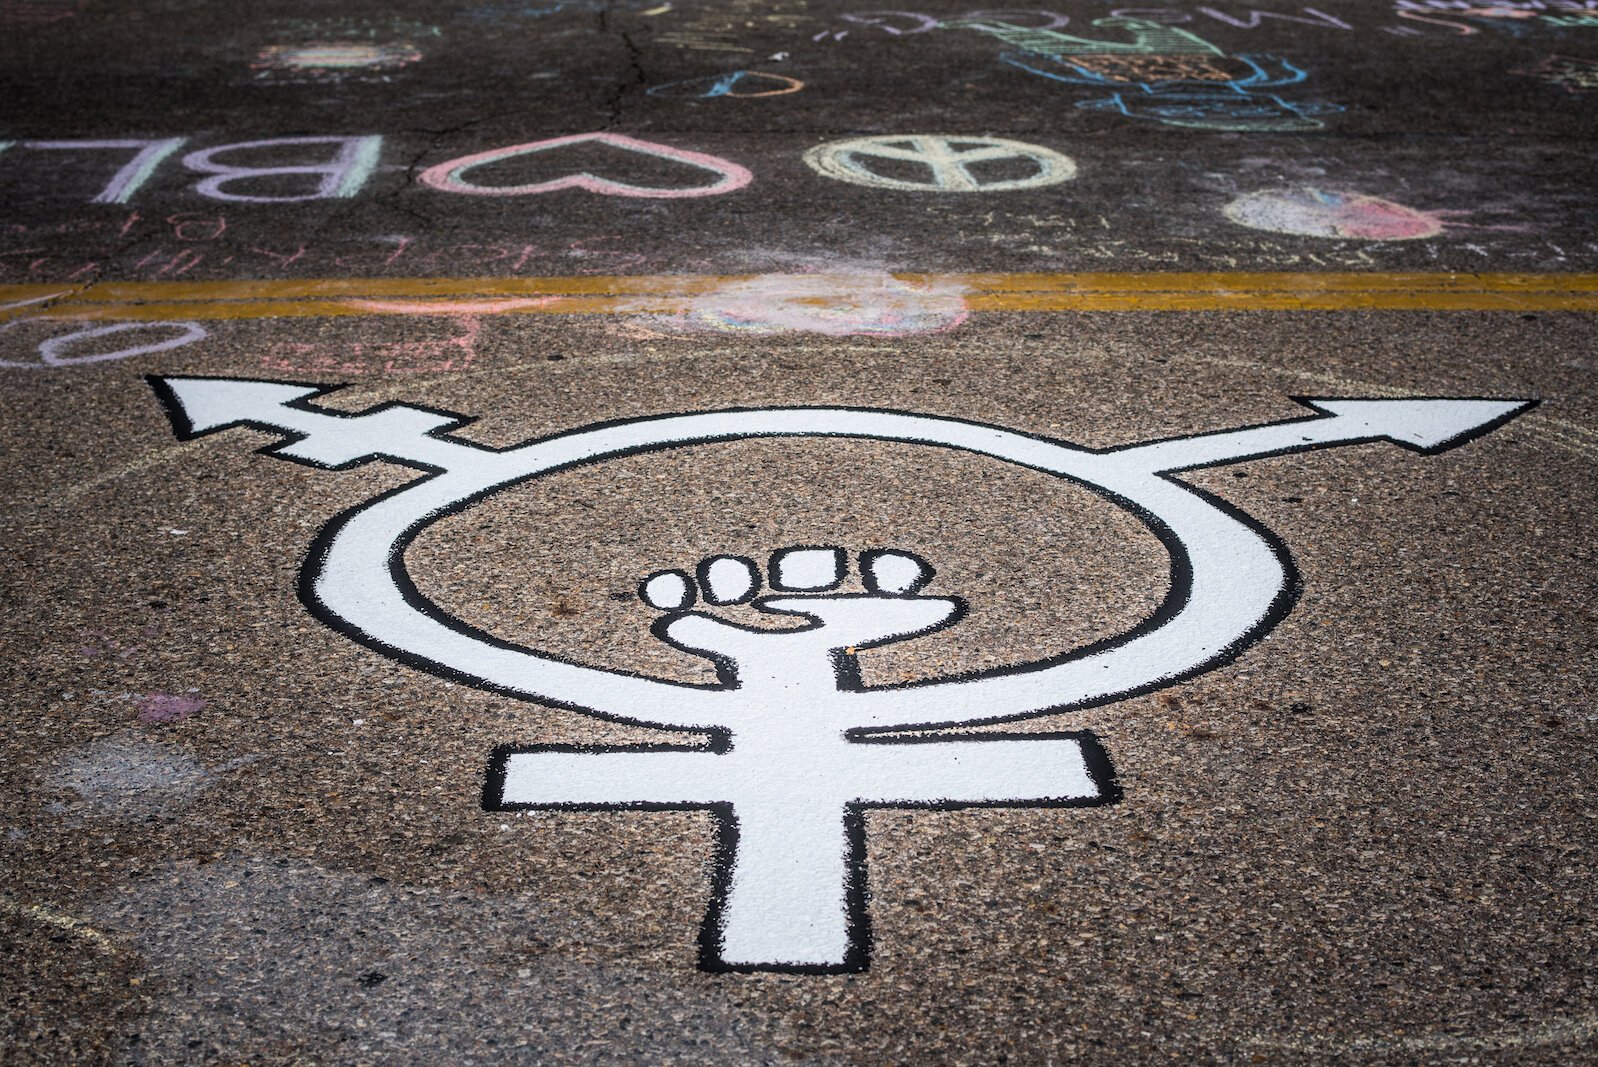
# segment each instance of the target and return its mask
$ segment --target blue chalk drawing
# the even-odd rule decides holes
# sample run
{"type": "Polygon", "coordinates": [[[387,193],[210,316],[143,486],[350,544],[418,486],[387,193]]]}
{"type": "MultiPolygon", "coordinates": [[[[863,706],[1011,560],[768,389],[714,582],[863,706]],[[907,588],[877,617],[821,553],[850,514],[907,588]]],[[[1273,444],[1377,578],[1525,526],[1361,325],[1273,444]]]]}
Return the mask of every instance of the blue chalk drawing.
{"type": "Polygon", "coordinates": [[[944,24],[945,28],[975,30],[1013,46],[998,57],[1009,65],[1055,81],[1112,90],[1111,96],[1077,102],[1077,108],[1107,111],[1171,126],[1232,131],[1308,131],[1325,126],[1317,116],[1344,110],[1338,105],[1316,101],[1293,101],[1266,90],[1304,83],[1308,73],[1285,59],[1265,54],[1230,55],[1194,34],[1177,26],[1118,16],[1093,21],[1095,27],[1127,31],[1130,41],[1097,40],[985,20],[958,20],[944,24]]]}

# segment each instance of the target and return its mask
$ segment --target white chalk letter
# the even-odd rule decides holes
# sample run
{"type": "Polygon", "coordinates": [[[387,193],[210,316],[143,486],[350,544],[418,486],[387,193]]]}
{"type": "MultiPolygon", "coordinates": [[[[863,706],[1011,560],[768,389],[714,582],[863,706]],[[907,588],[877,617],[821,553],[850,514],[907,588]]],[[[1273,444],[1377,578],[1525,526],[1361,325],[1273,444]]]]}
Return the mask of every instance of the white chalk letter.
{"type": "Polygon", "coordinates": [[[375,170],[382,144],[381,135],[354,137],[327,136],[280,138],[228,144],[187,154],[182,161],[192,171],[213,175],[196,184],[195,189],[202,195],[219,200],[250,203],[283,203],[355,196],[375,170]],[[319,163],[264,166],[242,166],[215,162],[214,157],[222,153],[295,145],[338,145],[338,151],[332,160],[319,163]],[[251,179],[288,175],[313,175],[320,178],[314,192],[289,195],[265,195],[228,192],[223,188],[231,183],[251,179]]]}
{"type": "Polygon", "coordinates": [[[24,142],[24,148],[43,150],[103,150],[138,149],[133,158],[118,171],[100,193],[92,199],[91,203],[128,203],[134,194],[149,178],[157,167],[184,143],[185,137],[159,140],[139,139],[116,140],[44,141],[24,142]]]}

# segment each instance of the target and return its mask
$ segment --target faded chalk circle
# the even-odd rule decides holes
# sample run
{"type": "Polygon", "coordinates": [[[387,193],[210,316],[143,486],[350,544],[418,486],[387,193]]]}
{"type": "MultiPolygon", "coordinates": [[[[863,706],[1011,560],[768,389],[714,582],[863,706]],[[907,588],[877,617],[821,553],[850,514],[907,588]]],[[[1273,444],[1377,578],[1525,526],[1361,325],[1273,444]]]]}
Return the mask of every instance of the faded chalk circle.
{"type": "Polygon", "coordinates": [[[1232,222],[1254,229],[1293,235],[1384,241],[1409,240],[1434,236],[1444,229],[1439,217],[1389,200],[1344,190],[1331,190],[1310,186],[1297,186],[1281,189],[1261,190],[1239,197],[1224,207],[1224,213],[1232,222]]]}
{"type": "MultiPolygon", "coordinates": [[[[70,333],[45,339],[38,346],[38,362],[31,362],[0,359],[0,367],[34,369],[46,367],[65,367],[91,363],[117,360],[176,349],[208,337],[206,329],[193,321],[156,321],[152,322],[129,322],[83,328],[70,333]],[[176,336],[160,338],[133,346],[75,356],[64,354],[79,342],[133,331],[174,330],[180,331],[176,336]]],[[[20,324],[39,321],[33,318],[18,318],[0,324],[0,333],[20,324]]]]}
{"type": "Polygon", "coordinates": [[[423,53],[411,43],[378,43],[334,41],[330,42],[314,42],[296,45],[276,45],[263,48],[252,65],[252,69],[326,73],[353,70],[388,70],[400,68],[423,58],[423,53]]]}
{"type": "Polygon", "coordinates": [[[208,332],[197,323],[190,321],[172,321],[168,322],[131,322],[84,329],[70,334],[50,338],[41,343],[38,349],[42,365],[59,367],[129,358],[133,356],[172,350],[205,338],[208,332]],[[77,341],[132,331],[143,331],[153,329],[177,329],[179,335],[113,351],[71,357],[61,354],[68,346],[77,341]]]}

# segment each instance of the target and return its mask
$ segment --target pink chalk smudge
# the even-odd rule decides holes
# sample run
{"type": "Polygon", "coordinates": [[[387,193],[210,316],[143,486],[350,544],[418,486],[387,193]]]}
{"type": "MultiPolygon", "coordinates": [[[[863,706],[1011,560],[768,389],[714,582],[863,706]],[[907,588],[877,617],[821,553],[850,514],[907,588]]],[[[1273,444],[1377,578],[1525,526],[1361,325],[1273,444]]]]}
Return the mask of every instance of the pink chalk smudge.
{"type": "Polygon", "coordinates": [[[1234,222],[1250,228],[1294,235],[1384,241],[1407,240],[1434,236],[1442,231],[1444,223],[1435,213],[1424,212],[1386,199],[1355,192],[1306,185],[1256,191],[1234,199],[1223,211],[1234,222]]]}
{"type": "Polygon", "coordinates": [[[136,695],[134,702],[137,709],[137,721],[142,725],[153,725],[183,721],[206,706],[206,701],[194,697],[162,693],[136,695]]]}
{"type": "MultiPolygon", "coordinates": [[[[634,322],[670,333],[715,333],[766,336],[788,333],[811,333],[829,336],[902,336],[942,332],[958,327],[969,316],[963,289],[948,281],[909,282],[885,273],[772,274],[726,282],[711,291],[687,297],[685,310],[673,315],[653,315],[634,322]]],[[[638,311],[655,310],[660,298],[640,298],[634,303],[638,311]]]]}
{"type": "Polygon", "coordinates": [[[0,25],[45,25],[76,16],[86,5],[86,0],[0,0],[0,25]]]}
{"type": "MultiPolygon", "coordinates": [[[[443,373],[469,370],[475,355],[475,345],[482,329],[477,315],[456,310],[466,305],[454,302],[437,302],[426,312],[408,303],[389,304],[381,301],[351,301],[383,313],[436,315],[459,325],[462,331],[455,336],[439,339],[392,342],[356,342],[340,345],[305,342],[292,342],[269,351],[262,358],[262,366],[277,372],[342,374],[347,375],[372,373],[395,374],[443,373]]],[[[538,304],[543,298],[520,303],[538,304]]]]}

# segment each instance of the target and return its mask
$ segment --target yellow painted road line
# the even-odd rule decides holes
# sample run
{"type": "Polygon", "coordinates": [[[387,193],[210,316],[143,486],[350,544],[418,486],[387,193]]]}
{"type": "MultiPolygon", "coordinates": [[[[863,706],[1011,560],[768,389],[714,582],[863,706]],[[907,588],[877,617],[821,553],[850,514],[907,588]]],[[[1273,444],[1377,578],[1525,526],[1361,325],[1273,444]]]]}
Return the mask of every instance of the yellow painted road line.
{"type": "MultiPolygon", "coordinates": [[[[661,275],[507,278],[351,278],[275,280],[102,282],[81,286],[54,284],[0,286],[0,318],[40,318],[71,321],[205,320],[431,314],[572,314],[674,313],[702,306],[716,294],[759,279],[769,299],[773,280],[781,278],[784,297],[807,303],[837,304],[839,292],[859,292],[864,305],[881,289],[882,275],[661,275]],[[805,297],[812,284],[817,296],[805,297]]],[[[898,302],[921,290],[942,300],[959,293],[970,310],[990,312],[1133,311],[1324,311],[1405,310],[1458,311],[1598,311],[1598,274],[1440,273],[1390,272],[1342,273],[1041,273],[895,274],[906,289],[890,294],[898,302]]]]}

